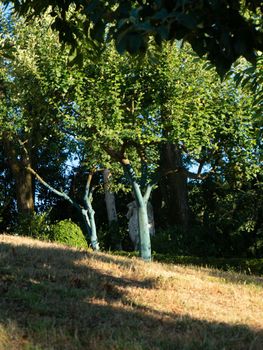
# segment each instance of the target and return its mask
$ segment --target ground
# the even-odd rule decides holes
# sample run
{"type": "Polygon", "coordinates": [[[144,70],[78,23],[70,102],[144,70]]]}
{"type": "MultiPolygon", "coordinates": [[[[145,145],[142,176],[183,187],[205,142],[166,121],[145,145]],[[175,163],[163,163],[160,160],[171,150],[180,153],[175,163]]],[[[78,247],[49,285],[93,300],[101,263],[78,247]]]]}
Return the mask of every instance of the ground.
{"type": "Polygon", "coordinates": [[[263,350],[263,278],[210,269],[163,264],[154,262],[146,263],[137,258],[132,259],[72,248],[61,245],[21,237],[1,234],[0,242],[0,350],[28,350],[59,349],[63,350],[88,349],[136,349],[224,350],[263,350]]]}

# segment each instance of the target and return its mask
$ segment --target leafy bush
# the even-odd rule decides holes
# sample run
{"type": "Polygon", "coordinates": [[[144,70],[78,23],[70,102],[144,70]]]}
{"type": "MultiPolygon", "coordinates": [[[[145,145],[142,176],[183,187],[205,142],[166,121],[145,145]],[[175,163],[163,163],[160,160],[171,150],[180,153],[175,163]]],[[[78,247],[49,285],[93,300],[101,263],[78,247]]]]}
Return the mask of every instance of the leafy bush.
{"type": "MultiPolygon", "coordinates": [[[[261,258],[263,253],[263,187],[262,174],[255,174],[254,180],[243,180],[238,183],[232,179],[226,179],[225,176],[212,176],[207,179],[198,185],[194,185],[189,193],[189,203],[194,217],[197,222],[204,227],[208,234],[208,239],[207,243],[213,241],[221,256],[234,257],[240,257],[261,258]]],[[[232,173],[233,176],[238,174],[232,173]]]]}
{"type": "Polygon", "coordinates": [[[83,248],[87,248],[88,246],[87,242],[83,233],[79,226],[70,220],[62,220],[52,226],[52,231],[50,236],[53,241],[75,247],[83,248]]]}
{"type": "Polygon", "coordinates": [[[39,214],[35,213],[31,215],[27,216],[20,216],[19,220],[14,229],[14,233],[23,236],[29,236],[34,238],[47,240],[50,238],[51,230],[51,224],[49,218],[49,211],[39,214]]]}
{"type": "Polygon", "coordinates": [[[103,250],[107,251],[122,250],[122,246],[126,250],[127,246],[125,241],[127,234],[127,230],[119,225],[116,221],[110,225],[102,225],[97,232],[100,245],[100,249],[103,250]]]}
{"type": "Polygon", "coordinates": [[[220,248],[219,248],[214,239],[213,232],[208,232],[202,226],[194,225],[186,231],[179,226],[170,227],[162,230],[157,230],[156,234],[152,238],[152,250],[158,253],[164,254],[181,255],[208,256],[220,256],[221,254],[220,248]]]}

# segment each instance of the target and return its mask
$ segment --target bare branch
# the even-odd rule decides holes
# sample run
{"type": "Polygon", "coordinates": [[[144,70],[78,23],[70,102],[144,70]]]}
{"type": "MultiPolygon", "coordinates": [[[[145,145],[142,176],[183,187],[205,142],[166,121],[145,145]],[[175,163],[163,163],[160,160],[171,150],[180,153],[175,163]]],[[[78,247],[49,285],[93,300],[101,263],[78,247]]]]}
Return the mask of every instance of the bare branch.
{"type": "Polygon", "coordinates": [[[59,191],[54,188],[47,183],[36,171],[29,166],[27,166],[26,169],[37,178],[37,180],[54,193],[60,197],[61,197],[68,201],[75,207],[79,210],[83,209],[81,207],[81,206],[71,199],[67,194],[62,191],[59,191]]]}

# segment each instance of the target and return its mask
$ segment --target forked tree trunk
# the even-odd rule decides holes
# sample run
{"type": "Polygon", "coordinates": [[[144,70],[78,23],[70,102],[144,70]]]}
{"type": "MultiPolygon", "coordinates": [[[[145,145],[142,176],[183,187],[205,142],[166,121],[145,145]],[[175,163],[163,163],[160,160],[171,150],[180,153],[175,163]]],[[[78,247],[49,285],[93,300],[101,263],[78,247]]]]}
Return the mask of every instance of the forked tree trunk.
{"type": "Polygon", "coordinates": [[[141,258],[145,261],[151,261],[151,245],[149,225],[148,221],[147,206],[151,191],[152,186],[148,186],[146,192],[143,196],[139,185],[136,180],[134,171],[131,166],[128,160],[124,159],[122,164],[129,180],[132,186],[136,203],[138,208],[138,222],[140,246],[140,254],[141,258]]]}
{"type": "Polygon", "coordinates": [[[95,212],[93,209],[89,210],[82,208],[83,209],[77,208],[79,212],[81,212],[84,224],[84,231],[85,229],[84,235],[90,239],[91,246],[94,251],[99,251],[99,245],[97,237],[97,232],[95,220],[95,212]]]}
{"type": "Polygon", "coordinates": [[[92,192],[90,188],[90,182],[93,174],[89,174],[85,190],[84,201],[84,208],[76,202],[65,193],[57,190],[51,186],[43,179],[30,167],[28,167],[28,171],[36,177],[38,181],[42,183],[46,187],[54,193],[59,196],[66,200],[73,206],[76,208],[83,218],[85,231],[84,234],[88,240],[88,237],[91,242],[91,246],[93,250],[98,251],[99,249],[95,220],[95,212],[92,207],[91,202],[92,192]]]}
{"type": "MultiPolygon", "coordinates": [[[[92,206],[93,190],[93,188],[91,188],[91,182],[93,177],[93,173],[91,171],[88,176],[85,188],[84,199],[83,197],[84,203],[84,209],[80,209],[83,215],[84,211],[86,212],[86,218],[90,228],[89,230],[90,232],[90,239],[92,248],[95,252],[100,250],[98,241],[97,236],[97,232],[95,220],[95,212],[92,206]]],[[[74,203],[75,207],[81,208],[80,207],[77,203],[74,203]]]]}
{"type": "Polygon", "coordinates": [[[138,222],[140,245],[140,254],[141,258],[145,261],[151,261],[151,247],[150,232],[148,222],[147,207],[147,203],[149,199],[152,188],[152,185],[148,185],[144,196],[141,191],[140,186],[137,181],[135,173],[132,167],[128,158],[124,154],[124,148],[120,151],[115,150],[110,147],[104,146],[105,150],[111,157],[119,162],[122,166],[125,174],[132,187],[135,199],[138,209],[138,222]]]}

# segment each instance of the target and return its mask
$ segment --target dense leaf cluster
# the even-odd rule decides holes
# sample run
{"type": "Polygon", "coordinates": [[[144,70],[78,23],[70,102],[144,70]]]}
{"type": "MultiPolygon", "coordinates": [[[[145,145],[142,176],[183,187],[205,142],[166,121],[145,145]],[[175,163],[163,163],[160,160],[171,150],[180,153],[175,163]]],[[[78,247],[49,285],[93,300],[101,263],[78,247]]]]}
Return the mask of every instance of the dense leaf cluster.
{"type": "Polygon", "coordinates": [[[54,19],[53,28],[59,31],[61,40],[70,44],[77,49],[77,55],[80,59],[81,54],[78,45],[84,39],[91,44],[94,48],[98,42],[104,42],[106,37],[114,39],[119,52],[127,51],[131,53],[145,52],[148,47],[150,37],[154,37],[156,42],[160,44],[168,40],[183,40],[188,41],[199,56],[206,55],[215,66],[220,74],[224,74],[240,56],[245,56],[250,62],[255,62],[255,50],[263,51],[263,40],[262,25],[254,18],[259,18],[262,10],[261,1],[255,0],[244,1],[240,0],[213,0],[183,1],[179,0],[169,1],[162,0],[136,1],[119,1],[113,0],[107,1],[97,0],[89,1],[77,0],[60,1],[18,0],[14,1],[17,12],[30,17],[40,15],[49,8],[54,19]]]}

